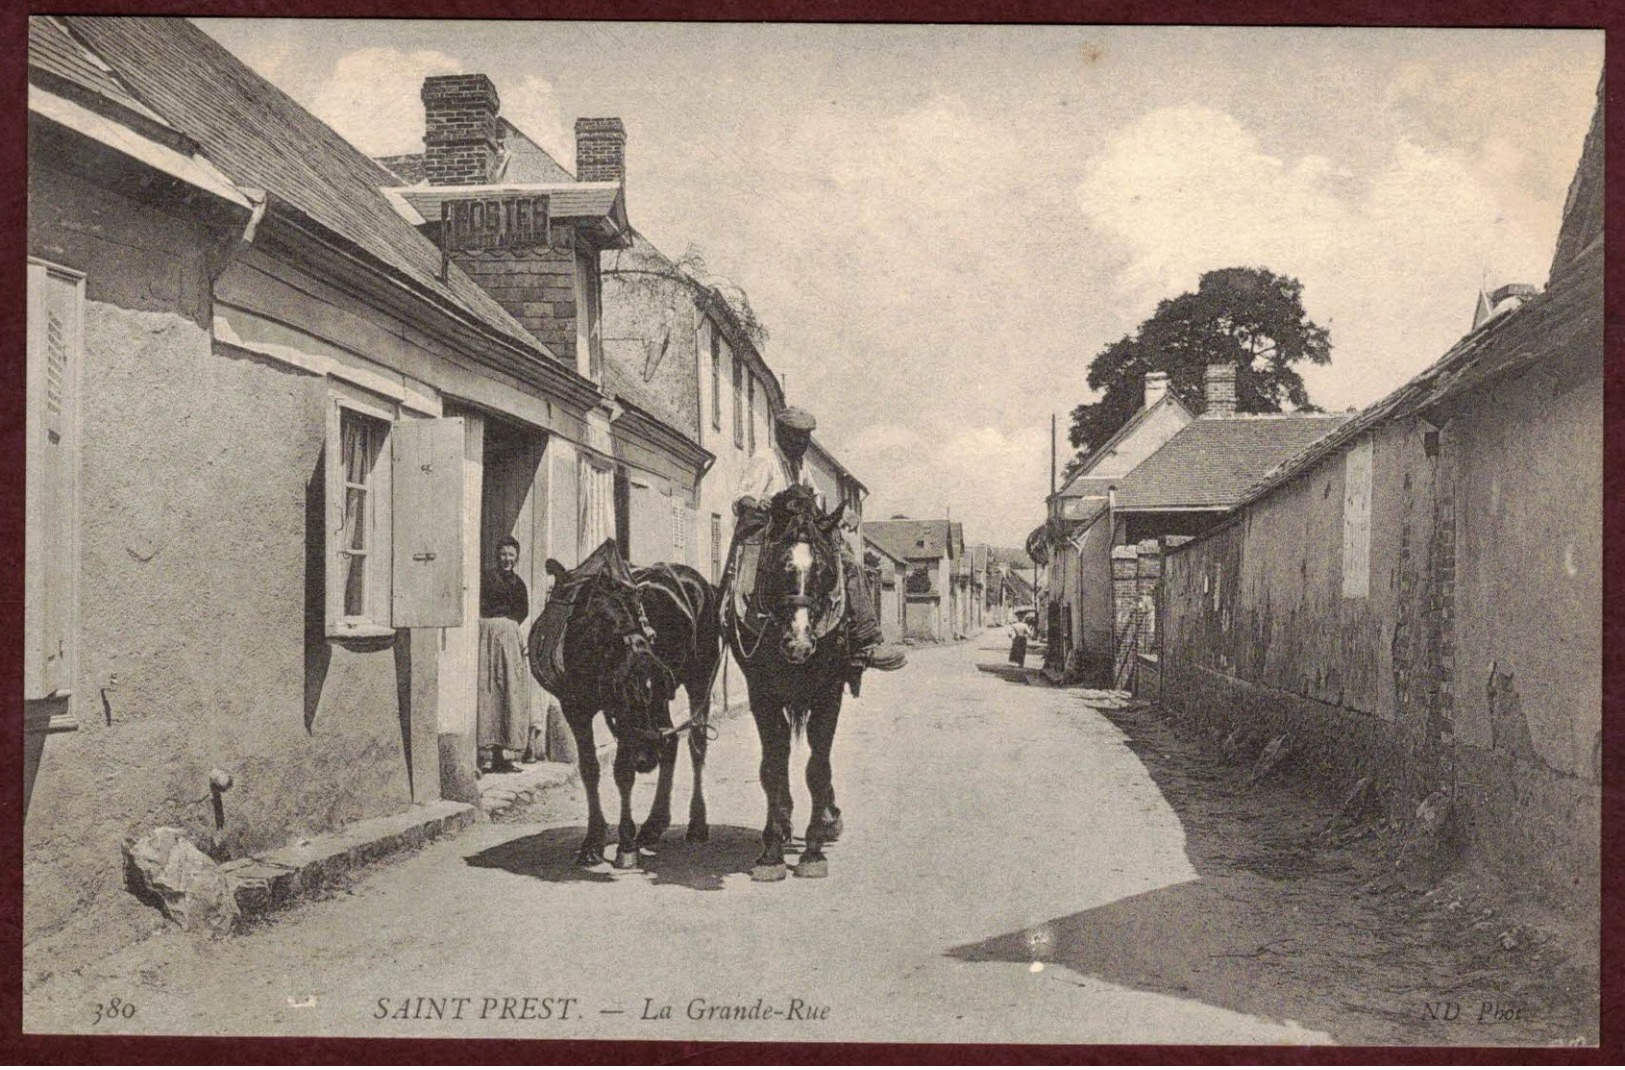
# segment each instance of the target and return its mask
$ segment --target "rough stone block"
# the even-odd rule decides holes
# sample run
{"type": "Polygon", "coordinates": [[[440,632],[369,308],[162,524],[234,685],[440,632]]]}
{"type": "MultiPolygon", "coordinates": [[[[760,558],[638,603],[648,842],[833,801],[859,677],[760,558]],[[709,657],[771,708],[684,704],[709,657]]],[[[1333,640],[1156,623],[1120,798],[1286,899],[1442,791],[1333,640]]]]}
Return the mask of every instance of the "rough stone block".
{"type": "Polygon", "coordinates": [[[185,929],[229,933],[237,924],[240,913],[227,878],[216,863],[189,841],[180,829],[164,827],[141,839],[125,843],[126,881],[132,892],[159,905],[165,914],[185,929]]]}

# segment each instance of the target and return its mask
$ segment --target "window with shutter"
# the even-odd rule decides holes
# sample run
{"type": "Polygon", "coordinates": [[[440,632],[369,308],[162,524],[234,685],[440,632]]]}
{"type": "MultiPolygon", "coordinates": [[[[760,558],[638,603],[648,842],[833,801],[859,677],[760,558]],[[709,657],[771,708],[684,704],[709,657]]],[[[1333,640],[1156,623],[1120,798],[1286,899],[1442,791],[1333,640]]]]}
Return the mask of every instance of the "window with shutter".
{"type": "Polygon", "coordinates": [[[396,414],[393,404],[336,380],[330,380],[325,460],[326,527],[326,620],[328,636],[357,638],[390,634],[392,627],[391,612],[393,529],[391,431],[396,414]]]}
{"type": "Polygon", "coordinates": [[[79,536],[77,484],[79,450],[78,391],[83,352],[83,275],[33,260],[28,265],[26,464],[25,693],[26,699],[71,698],[78,632],[78,556],[79,536]]]}

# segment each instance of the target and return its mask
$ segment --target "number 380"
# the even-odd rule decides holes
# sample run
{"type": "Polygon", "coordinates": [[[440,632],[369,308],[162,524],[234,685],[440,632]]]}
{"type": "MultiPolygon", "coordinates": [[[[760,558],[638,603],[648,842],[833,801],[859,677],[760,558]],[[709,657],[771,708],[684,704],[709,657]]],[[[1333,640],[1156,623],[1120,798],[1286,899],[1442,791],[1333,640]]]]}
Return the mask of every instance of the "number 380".
{"type": "Polygon", "coordinates": [[[118,997],[114,997],[105,1004],[94,1004],[94,1024],[100,1024],[105,1021],[128,1020],[135,1016],[136,1010],[134,1004],[124,1002],[118,997]]]}

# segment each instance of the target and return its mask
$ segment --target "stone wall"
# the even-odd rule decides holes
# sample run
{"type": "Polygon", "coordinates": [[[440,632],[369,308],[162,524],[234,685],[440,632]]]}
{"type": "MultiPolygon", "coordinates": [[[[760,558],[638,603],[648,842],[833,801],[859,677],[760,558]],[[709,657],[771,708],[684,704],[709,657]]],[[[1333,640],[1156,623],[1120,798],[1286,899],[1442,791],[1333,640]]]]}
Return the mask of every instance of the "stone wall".
{"type": "Polygon", "coordinates": [[[1238,731],[1256,741],[1288,733],[1302,769],[1346,784],[1371,773],[1393,819],[1406,822],[1420,800],[1440,788],[1453,794],[1473,849],[1557,900],[1594,904],[1599,867],[1602,392],[1600,330],[1519,371],[1452,398],[1423,417],[1392,418],[1282,486],[1206,537],[1167,555],[1162,593],[1162,683],[1165,703],[1220,737],[1238,731]],[[1362,468],[1351,455],[1363,449],[1369,465],[1369,509],[1360,507],[1362,468]]]}

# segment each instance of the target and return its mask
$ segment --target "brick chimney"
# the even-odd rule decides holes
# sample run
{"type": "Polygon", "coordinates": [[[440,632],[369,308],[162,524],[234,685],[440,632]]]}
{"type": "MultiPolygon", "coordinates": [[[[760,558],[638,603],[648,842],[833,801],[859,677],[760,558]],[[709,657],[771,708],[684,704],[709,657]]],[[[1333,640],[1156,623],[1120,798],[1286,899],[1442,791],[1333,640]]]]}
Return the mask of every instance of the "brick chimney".
{"type": "Polygon", "coordinates": [[[1225,417],[1234,416],[1236,409],[1236,367],[1232,364],[1211,364],[1206,367],[1204,375],[1204,390],[1206,406],[1203,414],[1212,417],[1225,417]]]}
{"type": "Polygon", "coordinates": [[[501,150],[498,116],[500,101],[493,83],[483,74],[429,76],[423,83],[421,98],[425,107],[425,143],[424,176],[430,185],[474,185],[488,183],[494,173],[501,150]]]}
{"type": "Polygon", "coordinates": [[[1159,402],[1167,394],[1168,384],[1168,375],[1164,372],[1149,372],[1144,378],[1144,398],[1143,407],[1148,409],[1159,402]]]}
{"type": "Polygon", "coordinates": [[[612,182],[625,183],[625,153],[626,133],[620,118],[608,117],[604,118],[577,118],[575,125],[576,149],[576,179],[582,182],[612,182]]]}

